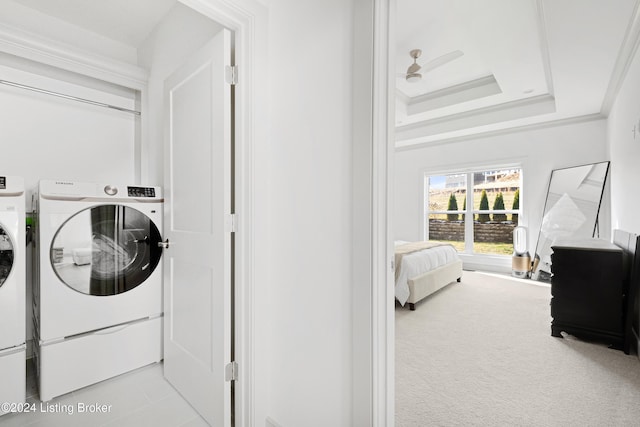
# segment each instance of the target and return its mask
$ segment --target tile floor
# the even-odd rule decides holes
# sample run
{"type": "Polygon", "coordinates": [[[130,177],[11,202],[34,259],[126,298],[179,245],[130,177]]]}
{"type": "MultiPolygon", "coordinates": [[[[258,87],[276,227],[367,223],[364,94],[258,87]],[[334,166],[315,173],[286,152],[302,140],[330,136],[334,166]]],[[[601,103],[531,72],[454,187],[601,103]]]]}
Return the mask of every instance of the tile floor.
{"type": "Polygon", "coordinates": [[[162,364],[154,364],[119,376],[56,398],[46,403],[40,403],[38,396],[35,369],[30,359],[27,363],[27,402],[35,405],[35,412],[7,414],[0,417],[0,427],[28,426],[39,427],[91,427],[95,426],[124,427],[152,426],[157,427],[207,427],[206,423],[163,377],[162,364]],[[77,412],[83,403],[88,407],[97,403],[101,405],[111,405],[110,411],[104,413],[77,412]]]}

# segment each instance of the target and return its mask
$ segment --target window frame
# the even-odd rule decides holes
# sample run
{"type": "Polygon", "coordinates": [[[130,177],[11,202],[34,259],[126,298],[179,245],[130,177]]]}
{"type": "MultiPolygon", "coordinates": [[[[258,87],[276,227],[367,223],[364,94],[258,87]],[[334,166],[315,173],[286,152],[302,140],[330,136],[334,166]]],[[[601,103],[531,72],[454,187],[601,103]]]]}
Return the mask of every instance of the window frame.
{"type": "Polygon", "coordinates": [[[508,163],[488,165],[484,164],[475,165],[463,168],[450,168],[442,170],[434,171],[425,170],[423,177],[423,240],[429,241],[429,216],[433,214],[453,214],[464,215],[464,250],[460,255],[475,257],[495,257],[503,259],[511,256],[509,255],[480,253],[473,250],[474,246],[474,217],[480,213],[491,215],[495,213],[500,214],[518,214],[518,226],[523,226],[523,217],[524,211],[523,207],[524,167],[520,162],[516,163],[508,163]],[[490,209],[481,211],[478,209],[474,209],[474,189],[473,178],[474,174],[493,171],[506,170],[511,169],[520,169],[519,190],[520,190],[519,199],[519,208],[516,210],[511,209],[499,210],[490,209]],[[465,175],[466,189],[466,210],[459,209],[456,211],[450,211],[430,210],[429,205],[429,178],[435,176],[446,176],[448,175],[465,175]]]}

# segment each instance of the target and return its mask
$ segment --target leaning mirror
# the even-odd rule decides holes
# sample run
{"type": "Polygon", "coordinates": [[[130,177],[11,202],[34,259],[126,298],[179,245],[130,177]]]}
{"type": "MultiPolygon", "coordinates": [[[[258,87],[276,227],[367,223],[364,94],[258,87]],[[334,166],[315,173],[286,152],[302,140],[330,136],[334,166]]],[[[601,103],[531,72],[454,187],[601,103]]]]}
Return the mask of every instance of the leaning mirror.
{"type": "Polygon", "coordinates": [[[542,222],[535,253],[532,278],[541,281],[550,281],[551,273],[551,247],[558,238],[590,238],[596,236],[598,224],[598,216],[603,192],[609,168],[609,161],[580,166],[553,170],[551,176],[543,214],[542,222]]]}

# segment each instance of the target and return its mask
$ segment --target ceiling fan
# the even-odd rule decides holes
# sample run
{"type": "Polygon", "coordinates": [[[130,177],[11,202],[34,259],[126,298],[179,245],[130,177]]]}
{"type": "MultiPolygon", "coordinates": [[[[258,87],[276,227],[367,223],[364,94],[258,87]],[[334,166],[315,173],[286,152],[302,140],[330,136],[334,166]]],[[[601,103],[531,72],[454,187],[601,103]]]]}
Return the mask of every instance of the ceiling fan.
{"type": "Polygon", "coordinates": [[[400,77],[404,77],[406,81],[411,83],[420,81],[422,78],[422,74],[443,65],[460,57],[463,55],[463,51],[457,50],[453,51],[436,58],[422,65],[417,63],[417,59],[421,56],[422,52],[420,49],[414,49],[409,52],[409,54],[413,59],[413,63],[408,67],[407,72],[397,75],[400,77]]]}

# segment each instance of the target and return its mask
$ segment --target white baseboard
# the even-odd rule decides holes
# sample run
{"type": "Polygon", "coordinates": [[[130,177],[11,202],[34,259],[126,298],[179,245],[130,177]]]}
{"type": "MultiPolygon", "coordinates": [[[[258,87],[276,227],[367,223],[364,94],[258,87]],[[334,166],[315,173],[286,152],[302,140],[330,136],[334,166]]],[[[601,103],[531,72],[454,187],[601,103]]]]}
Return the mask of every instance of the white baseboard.
{"type": "Polygon", "coordinates": [[[460,258],[463,262],[463,270],[474,270],[510,274],[512,266],[512,258],[508,256],[474,255],[460,254],[460,258]]]}

